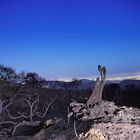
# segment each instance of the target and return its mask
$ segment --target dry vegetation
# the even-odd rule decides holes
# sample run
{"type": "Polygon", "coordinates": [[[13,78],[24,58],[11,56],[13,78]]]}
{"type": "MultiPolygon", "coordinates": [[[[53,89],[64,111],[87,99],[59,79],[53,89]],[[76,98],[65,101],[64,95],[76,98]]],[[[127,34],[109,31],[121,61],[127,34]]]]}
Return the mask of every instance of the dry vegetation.
{"type": "Polygon", "coordinates": [[[105,85],[106,75],[106,67],[97,66],[100,73],[100,78],[98,77],[93,86],[89,89],[81,90],[78,88],[82,81],[75,79],[71,82],[50,81],[46,81],[42,78],[36,73],[32,72],[29,73],[23,72],[17,74],[14,69],[0,64],[0,139],[25,140],[23,139],[32,140],[46,140],[50,139],[57,140],[66,140],[79,139],[83,140],[85,139],[89,140],[116,139],[130,139],[130,140],[139,138],[140,133],[139,129],[140,119],[139,117],[140,113],[139,109],[123,106],[125,105],[138,107],[140,105],[138,100],[140,88],[133,85],[128,85],[123,88],[121,88],[119,84],[109,84],[105,85]],[[129,133],[125,131],[125,128],[135,131],[129,133]],[[48,83],[51,87],[51,89],[44,87],[48,83]],[[102,99],[109,100],[104,102],[102,99]],[[114,129],[115,131],[111,131],[114,129]]]}

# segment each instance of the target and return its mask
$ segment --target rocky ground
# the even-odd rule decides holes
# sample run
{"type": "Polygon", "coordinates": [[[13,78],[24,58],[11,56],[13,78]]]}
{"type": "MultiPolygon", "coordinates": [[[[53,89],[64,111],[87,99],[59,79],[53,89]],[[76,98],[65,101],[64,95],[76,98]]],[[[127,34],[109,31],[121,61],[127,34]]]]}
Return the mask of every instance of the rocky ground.
{"type": "Polygon", "coordinates": [[[90,109],[90,114],[88,115],[83,115],[85,116],[81,118],[85,120],[91,119],[90,120],[97,118],[100,118],[92,124],[91,129],[86,133],[82,139],[86,139],[91,140],[89,139],[105,140],[139,140],[140,138],[140,115],[140,110],[135,108],[122,106],[124,107],[119,107],[115,105],[111,102],[100,102],[99,104],[90,109]]]}
{"type": "MultiPolygon", "coordinates": [[[[76,116],[76,114],[73,114],[70,119],[69,124],[67,119],[62,119],[64,118],[58,119],[56,118],[54,123],[53,123],[49,126],[48,127],[43,129],[35,135],[31,137],[15,137],[11,139],[14,140],[64,140],[114,140],[139,140],[140,138],[140,110],[136,108],[129,107],[123,106],[118,106],[113,103],[113,102],[102,101],[87,109],[86,110],[81,116],[76,116]]],[[[76,113],[80,113],[81,109],[80,111],[76,113]]]]}

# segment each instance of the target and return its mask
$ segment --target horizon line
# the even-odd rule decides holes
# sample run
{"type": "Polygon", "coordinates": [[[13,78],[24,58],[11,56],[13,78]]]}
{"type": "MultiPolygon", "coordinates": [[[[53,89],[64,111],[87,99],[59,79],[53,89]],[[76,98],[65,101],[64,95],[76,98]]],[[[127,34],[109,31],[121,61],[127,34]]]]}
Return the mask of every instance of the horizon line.
{"type": "MultiPolygon", "coordinates": [[[[112,81],[116,81],[129,80],[129,79],[132,80],[140,80],[140,72],[136,73],[132,73],[126,74],[116,74],[112,76],[108,76],[107,79],[107,80],[112,81]]],[[[47,81],[64,81],[69,82],[67,81],[72,81],[73,78],[67,77],[65,78],[53,78],[55,79],[52,78],[51,80],[51,78],[47,81]]],[[[100,77],[98,76],[86,76],[88,77],[84,76],[86,77],[75,77],[75,78],[80,80],[84,79],[91,80],[96,80],[97,77],[100,77]]]]}

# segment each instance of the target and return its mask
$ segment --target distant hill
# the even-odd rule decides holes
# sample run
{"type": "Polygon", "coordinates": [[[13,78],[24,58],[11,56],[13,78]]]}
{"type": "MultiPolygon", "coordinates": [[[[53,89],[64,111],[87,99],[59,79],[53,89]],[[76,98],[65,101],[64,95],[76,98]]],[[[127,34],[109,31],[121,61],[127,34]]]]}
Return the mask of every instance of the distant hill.
{"type": "Polygon", "coordinates": [[[92,87],[95,82],[95,81],[90,80],[86,79],[82,79],[79,87],[80,90],[83,90],[92,88],[92,87]]]}
{"type": "MultiPolygon", "coordinates": [[[[43,86],[44,88],[55,89],[63,89],[67,88],[72,89],[72,86],[68,85],[72,82],[58,81],[46,81],[43,86]]],[[[140,80],[135,80],[129,79],[127,80],[120,81],[118,80],[112,80],[114,81],[108,80],[106,81],[106,85],[109,84],[114,84],[112,83],[118,84],[121,86],[119,87],[125,88],[127,86],[134,86],[139,87],[140,85],[140,80]]],[[[92,88],[93,84],[94,86],[95,81],[90,80],[86,79],[81,79],[79,84],[77,88],[79,90],[84,90],[92,88]]]]}
{"type": "Polygon", "coordinates": [[[123,87],[124,87],[129,85],[130,87],[130,85],[139,87],[140,85],[140,80],[135,80],[129,79],[131,80],[127,79],[129,80],[124,80],[120,82],[120,86],[123,87]]]}
{"type": "MultiPolygon", "coordinates": [[[[55,89],[67,89],[65,88],[69,89],[67,88],[72,89],[73,89],[73,85],[72,87],[71,84],[72,82],[58,81],[46,81],[43,85],[44,88],[55,89]]],[[[94,81],[86,79],[81,79],[79,82],[77,89],[80,90],[84,90],[89,89],[93,86],[94,82],[94,81]]]]}

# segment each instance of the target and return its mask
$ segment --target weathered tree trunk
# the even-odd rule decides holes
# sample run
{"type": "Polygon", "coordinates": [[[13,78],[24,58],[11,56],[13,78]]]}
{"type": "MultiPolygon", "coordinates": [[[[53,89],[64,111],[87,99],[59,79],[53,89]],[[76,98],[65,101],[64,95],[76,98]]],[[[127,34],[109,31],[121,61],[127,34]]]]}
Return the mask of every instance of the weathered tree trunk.
{"type": "Polygon", "coordinates": [[[106,69],[105,67],[101,67],[99,64],[98,69],[99,71],[101,76],[101,80],[98,76],[97,78],[94,86],[93,91],[90,97],[86,103],[87,104],[75,102],[70,103],[70,106],[72,110],[71,111],[70,113],[68,108],[68,120],[73,116],[74,116],[74,118],[76,113],[76,117],[80,116],[83,114],[87,113],[88,111],[88,107],[91,105],[93,105],[101,101],[102,99],[102,92],[105,84],[106,76],[106,69]]]}
{"type": "Polygon", "coordinates": [[[94,88],[93,87],[93,91],[91,95],[86,104],[87,106],[92,105],[102,100],[102,92],[105,84],[106,76],[106,68],[105,67],[101,67],[99,64],[98,69],[99,70],[101,77],[101,81],[99,77],[97,77],[94,88]]]}

